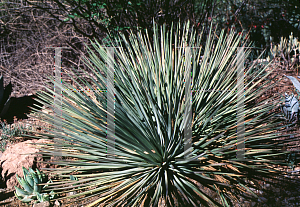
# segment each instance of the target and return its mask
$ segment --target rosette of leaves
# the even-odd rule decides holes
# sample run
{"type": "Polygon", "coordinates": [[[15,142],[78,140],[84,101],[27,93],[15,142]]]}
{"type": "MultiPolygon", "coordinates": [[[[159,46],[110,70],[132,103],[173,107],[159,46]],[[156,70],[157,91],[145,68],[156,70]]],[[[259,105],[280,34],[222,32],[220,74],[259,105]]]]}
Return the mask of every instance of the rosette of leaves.
{"type": "MultiPolygon", "coordinates": [[[[93,71],[91,76],[92,84],[80,79],[84,85],[77,88],[64,82],[60,87],[63,91],[62,108],[62,120],[63,132],[54,130],[49,134],[41,134],[43,138],[53,140],[51,144],[41,146],[42,154],[49,156],[63,156],[59,160],[50,162],[63,167],[49,170],[63,178],[68,178],[71,173],[76,172],[78,193],[72,198],[87,195],[86,199],[97,198],[89,206],[103,205],[110,206],[156,206],[163,201],[168,206],[198,206],[202,204],[208,206],[231,206],[243,196],[246,200],[258,201],[258,197],[252,189],[257,190],[265,178],[270,178],[276,186],[286,173],[274,168],[271,164],[283,164],[284,160],[278,158],[286,152],[279,149],[287,140],[280,140],[280,134],[276,131],[283,128],[277,114],[269,112],[280,102],[279,98],[272,102],[268,99],[253,105],[247,103],[257,98],[269,88],[275,85],[267,78],[271,71],[261,75],[268,65],[258,70],[252,70],[254,65],[245,69],[245,85],[244,96],[236,93],[237,85],[236,67],[237,51],[242,37],[222,32],[217,38],[211,28],[204,49],[201,43],[201,35],[197,36],[187,23],[183,28],[178,26],[167,31],[163,26],[159,28],[154,24],[153,44],[148,36],[131,34],[129,42],[122,34],[124,44],[114,43],[114,57],[96,39],[92,44],[95,50],[89,49],[89,58],[85,57],[85,64],[93,71]],[[237,128],[237,103],[245,97],[244,117],[245,135],[245,159],[236,158],[237,128]],[[107,91],[113,91],[115,100],[113,105],[107,105],[106,95],[107,91]],[[106,83],[105,76],[112,77],[110,68],[114,68],[114,85],[106,83]],[[188,139],[184,133],[191,128],[192,144],[188,145],[188,139]],[[108,117],[114,117],[114,130],[108,126],[108,117]],[[191,78],[191,95],[184,82],[191,78]],[[114,137],[114,145],[109,145],[108,133],[114,137]],[[192,123],[186,114],[188,110],[192,111],[192,123]],[[201,50],[205,52],[200,62],[201,50]],[[114,108],[114,114],[106,111],[114,108]],[[268,87],[258,87],[262,83],[268,87]],[[188,102],[189,94],[193,101],[188,102]],[[193,74],[188,71],[189,66],[193,74]],[[192,107],[187,107],[190,102],[192,107]]],[[[55,181],[48,188],[68,192],[73,191],[72,181],[55,181]]],[[[53,97],[55,93],[49,86],[49,92],[38,93],[45,105],[53,109],[53,97]]],[[[41,119],[59,128],[52,115],[40,112],[41,119]]],[[[249,55],[250,49],[245,47],[245,59],[249,55]]]]}
{"type": "MultiPolygon", "coordinates": [[[[21,178],[17,175],[16,176],[18,181],[22,188],[22,189],[18,187],[15,186],[16,191],[15,192],[15,196],[20,200],[23,202],[27,203],[32,201],[41,202],[48,201],[51,199],[55,198],[56,195],[53,190],[49,193],[41,192],[49,185],[45,185],[43,186],[39,184],[45,183],[46,178],[45,174],[41,173],[38,169],[35,171],[31,168],[30,167],[28,171],[25,167],[22,167],[24,176],[25,177],[21,178]]],[[[52,182],[51,178],[47,183],[51,183],[52,182]]]]}

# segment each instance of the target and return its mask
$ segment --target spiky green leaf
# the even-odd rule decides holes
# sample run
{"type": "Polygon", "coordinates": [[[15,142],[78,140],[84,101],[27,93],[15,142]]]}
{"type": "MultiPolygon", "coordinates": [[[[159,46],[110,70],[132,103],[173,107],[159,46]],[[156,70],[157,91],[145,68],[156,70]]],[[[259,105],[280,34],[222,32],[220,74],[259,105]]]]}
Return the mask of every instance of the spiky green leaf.
{"type": "Polygon", "coordinates": [[[22,189],[20,189],[20,188],[15,186],[16,191],[15,191],[17,195],[21,197],[21,196],[25,197],[23,196],[30,195],[30,193],[22,189]]]}

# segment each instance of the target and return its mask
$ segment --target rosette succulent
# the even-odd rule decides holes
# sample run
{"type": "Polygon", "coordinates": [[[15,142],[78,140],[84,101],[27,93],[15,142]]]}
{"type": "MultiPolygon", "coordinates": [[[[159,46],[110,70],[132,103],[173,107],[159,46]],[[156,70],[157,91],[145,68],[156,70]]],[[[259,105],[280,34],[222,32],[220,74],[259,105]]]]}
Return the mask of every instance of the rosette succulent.
{"type": "MultiPolygon", "coordinates": [[[[23,202],[27,203],[32,201],[36,201],[41,202],[48,201],[51,199],[55,198],[56,195],[53,190],[49,193],[41,192],[49,185],[43,185],[45,186],[39,185],[43,183],[44,183],[47,178],[46,178],[45,174],[41,173],[38,169],[35,172],[33,169],[29,168],[29,170],[23,167],[23,172],[24,176],[25,177],[21,178],[17,175],[16,176],[18,181],[22,188],[23,189],[20,188],[15,186],[16,192],[15,190],[15,195],[17,198],[23,202]]],[[[51,178],[47,183],[51,183],[52,182],[51,178]]]]}

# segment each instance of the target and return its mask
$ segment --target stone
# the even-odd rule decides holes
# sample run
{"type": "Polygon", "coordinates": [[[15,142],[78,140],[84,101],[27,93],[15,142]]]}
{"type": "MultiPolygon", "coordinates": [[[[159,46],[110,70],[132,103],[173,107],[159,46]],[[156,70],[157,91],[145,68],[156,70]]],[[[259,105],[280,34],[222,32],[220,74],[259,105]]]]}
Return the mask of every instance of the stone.
{"type": "Polygon", "coordinates": [[[78,194],[74,191],[70,192],[68,192],[67,195],[70,196],[78,194]]]}
{"type": "Polygon", "coordinates": [[[267,202],[268,200],[268,199],[263,197],[259,197],[258,201],[261,202],[267,202]]]}
{"type": "Polygon", "coordinates": [[[40,152],[37,145],[32,145],[29,143],[49,143],[50,141],[45,139],[41,139],[37,140],[35,139],[33,140],[29,140],[13,144],[6,149],[0,158],[0,172],[2,168],[1,176],[4,181],[6,185],[6,188],[11,190],[16,188],[13,186],[20,186],[18,182],[16,176],[16,172],[19,176],[24,177],[22,167],[29,168],[29,167],[35,170],[37,168],[42,171],[41,168],[51,167],[45,163],[41,163],[38,161],[44,161],[43,157],[40,154],[36,155],[33,154],[40,152]]]}
{"type": "Polygon", "coordinates": [[[57,199],[56,201],[55,199],[54,206],[58,207],[62,205],[60,203],[57,199]]]}
{"type": "Polygon", "coordinates": [[[50,202],[49,201],[45,201],[45,202],[38,203],[34,203],[33,206],[34,207],[49,207],[50,206],[50,202]]]}

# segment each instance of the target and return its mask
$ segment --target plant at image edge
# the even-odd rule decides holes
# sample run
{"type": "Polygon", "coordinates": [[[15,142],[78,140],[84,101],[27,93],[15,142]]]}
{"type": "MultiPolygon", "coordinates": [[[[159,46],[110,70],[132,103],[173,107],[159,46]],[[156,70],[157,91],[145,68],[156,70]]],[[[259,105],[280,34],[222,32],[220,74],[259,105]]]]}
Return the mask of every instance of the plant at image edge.
{"type": "MultiPolygon", "coordinates": [[[[234,202],[239,202],[239,197],[243,197],[247,200],[257,200],[257,196],[250,189],[260,189],[259,183],[267,178],[272,178],[275,185],[286,173],[272,168],[273,164],[284,164],[284,160],[275,160],[280,154],[287,153],[280,150],[285,141],[275,140],[280,136],[276,130],[284,127],[279,125],[284,117],[278,118],[278,114],[269,113],[276,103],[268,100],[251,107],[248,103],[258,97],[269,88],[274,86],[266,78],[270,72],[263,74],[268,65],[260,70],[245,69],[245,131],[246,161],[236,159],[237,130],[236,101],[241,99],[236,94],[236,70],[235,61],[237,48],[241,42],[241,36],[236,36],[232,33],[225,35],[223,30],[216,43],[211,29],[204,50],[204,55],[200,62],[201,36],[197,37],[187,23],[183,28],[176,27],[167,32],[164,26],[159,28],[154,24],[154,42],[151,46],[147,36],[132,34],[128,43],[124,37],[123,49],[115,42],[115,50],[115,150],[107,146],[106,127],[106,94],[100,91],[106,89],[106,79],[100,72],[108,73],[107,61],[114,61],[97,41],[92,43],[98,54],[89,49],[90,58],[85,58],[85,64],[92,69],[97,80],[91,77],[92,85],[81,79],[88,89],[95,90],[92,97],[85,90],[81,91],[64,82],[63,86],[62,113],[63,135],[55,130],[48,134],[40,134],[43,138],[53,140],[54,144],[42,145],[43,155],[62,156],[59,160],[50,163],[63,166],[60,168],[50,169],[52,173],[58,174],[64,180],[51,182],[48,187],[56,191],[69,192],[74,188],[67,179],[71,173],[76,172],[78,193],[67,198],[85,195],[90,202],[92,197],[101,196],[88,206],[98,205],[103,203],[107,206],[156,206],[163,199],[167,206],[185,205],[192,206],[207,205],[220,206],[232,206],[234,202]],[[184,115],[185,111],[184,95],[185,91],[184,73],[185,67],[185,49],[187,45],[194,47],[191,51],[192,89],[193,93],[192,98],[193,121],[192,130],[192,148],[184,149],[184,130],[187,125],[187,119],[184,115]],[[218,196],[216,200],[202,188],[205,187],[218,196]],[[260,83],[268,84],[269,87],[254,89],[260,83]],[[158,43],[158,36],[162,37],[158,43]]],[[[45,105],[53,109],[53,89],[46,93],[39,93],[39,97],[43,100],[45,105]]],[[[53,123],[54,116],[39,112],[46,122],[53,123]]],[[[250,54],[249,50],[245,48],[245,59],[250,54]]],[[[107,90],[114,90],[110,85],[107,90]]],[[[78,89],[85,88],[78,85],[78,89]]]]}
{"type": "Polygon", "coordinates": [[[15,124],[14,126],[7,124],[4,122],[0,122],[0,128],[1,126],[0,133],[0,151],[3,152],[5,151],[7,143],[9,142],[13,142],[15,141],[14,138],[23,134],[28,134],[28,130],[31,130],[31,127],[28,127],[28,128],[20,124],[15,124]]]}
{"type": "MultiPolygon", "coordinates": [[[[52,191],[48,194],[49,193],[42,192],[47,186],[48,185],[43,186],[39,185],[45,182],[46,176],[37,169],[36,172],[32,169],[30,167],[28,171],[26,168],[22,167],[24,176],[24,178],[20,178],[17,174],[16,176],[19,183],[22,187],[23,189],[20,188],[15,186],[16,191],[15,192],[16,197],[23,202],[27,203],[32,201],[34,200],[37,202],[41,202],[48,201],[51,199],[55,198],[56,194],[52,191]]],[[[47,183],[52,182],[51,178],[47,183]]]]}

